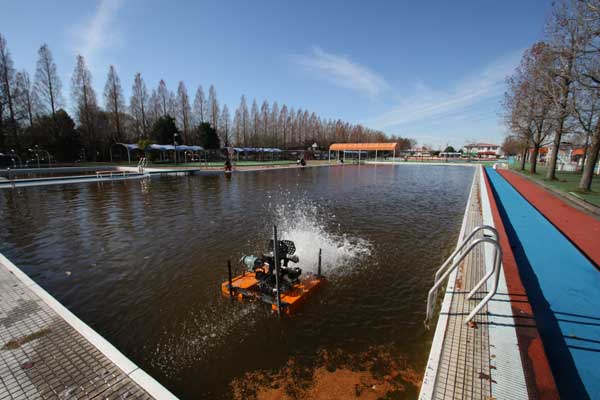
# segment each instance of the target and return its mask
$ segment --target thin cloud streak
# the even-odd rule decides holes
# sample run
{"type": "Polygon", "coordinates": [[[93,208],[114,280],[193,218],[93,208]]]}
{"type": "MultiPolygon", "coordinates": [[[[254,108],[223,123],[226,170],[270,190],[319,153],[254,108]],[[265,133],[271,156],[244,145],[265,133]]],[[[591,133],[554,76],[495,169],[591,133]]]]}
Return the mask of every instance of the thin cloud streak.
{"type": "Polygon", "coordinates": [[[429,123],[433,120],[448,117],[478,103],[500,96],[503,92],[505,87],[504,83],[506,76],[513,72],[518,63],[522,52],[518,51],[498,59],[476,74],[458,83],[450,90],[446,91],[433,89],[422,83],[416,85],[413,94],[406,97],[390,110],[374,118],[365,121],[369,127],[387,130],[409,124],[415,124],[420,122],[429,123]]]}
{"type": "Polygon", "coordinates": [[[378,97],[388,90],[389,86],[385,79],[380,76],[366,67],[359,64],[344,56],[326,52],[318,47],[314,47],[309,54],[298,55],[292,56],[292,61],[312,72],[314,72],[321,78],[341,87],[355,91],[369,97],[374,98],[378,97]]]}
{"type": "Polygon", "coordinates": [[[98,55],[105,49],[118,44],[120,38],[114,26],[115,17],[123,2],[122,0],[101,0],[98,5],[94,14],[82,24],[78,24],[73,28],[72,33],[75,39],[75,51],[83,55],[86,59],[89,65],[93,65],[98,55]]]}

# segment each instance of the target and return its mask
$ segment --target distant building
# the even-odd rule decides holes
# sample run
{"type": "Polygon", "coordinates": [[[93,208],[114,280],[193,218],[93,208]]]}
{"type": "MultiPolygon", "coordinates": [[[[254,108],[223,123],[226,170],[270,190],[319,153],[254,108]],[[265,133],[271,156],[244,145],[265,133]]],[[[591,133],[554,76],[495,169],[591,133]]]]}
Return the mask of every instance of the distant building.
{"type": "MultiPolygon", "coordinates": [[[[557,170],[562,171],[575,171],[582,167],[584,149],[569,142],[561,142],[557,157],[557,170]]],[[[547,162],[553,150],[553,145],[538,148],[537,161],[542,164],[547,162]]],[[[526,161],[530,163],[533,156],[533,148],[530,148],[527,155],[526,161]]]]}
{"type": "Polygon", "coordinates": [[[412,156],[423,157],[429,157],[432,155],[431,154],[430,150],[426,147],[416,147],[414,148],[409,150],[412,156]]]}
{"type": "Polygon", "coordinates": [[[468,144],[463,147],[463,151],[464,155],[469,156],[481,158],[495,158],[499,157],[503,155],[500,146],[495,144],[485,143],[471,143],[473,144],[468,144]]]}

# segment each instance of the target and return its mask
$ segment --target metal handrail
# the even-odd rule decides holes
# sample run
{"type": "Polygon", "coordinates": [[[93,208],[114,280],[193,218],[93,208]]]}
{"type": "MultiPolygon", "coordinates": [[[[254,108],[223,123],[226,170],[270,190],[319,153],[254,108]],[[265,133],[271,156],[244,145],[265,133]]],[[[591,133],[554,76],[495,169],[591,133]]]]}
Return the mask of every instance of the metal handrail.
{"type": "MultiPolygon", "coordinates": [[[[498,240],[498,234],[497,230],[493,227],[488,225],[479,225],[473,229],[469,235],[464,239],[460,243],[454,251],[445,261],[442,265],[436,272],[434,279],[434,283],[438,281],[440,277],[444,270],[450,263],[464,248],[475,235],[475,234],[481,230],[489,230],[492,234],[495,239],[498,240]]],[[[437,299],[437,292],[436,292],[433,299],[433,303],[435,303],[437,299]]]]}
{"type": "Polygon", "coordinates": [[[438,270],[435,275],[434,282],[438,280],[443,270],[457,255],[474,236],[478,231],[485,229],[491,231],[496,240],[498,240],[498,234],[497,230],[493,227],[488,225],[479,225],[473,229],[469,235],[459,244],[455,250],[446,260],[438,270]]]}
{"type": "MultiPolygon", "coordinates": [[[[427,328],[432,315],[435,295],[440,286],[447,278],[453,270],[457,268],[464,258],[478,245],[482,243],[489,243],[495,246],[496,251],[494,259],[494,267],[475,287],[469,294],[467,298],[470,299],[481,286],[493,275],[495,277],[492,289],[473,310],[464,321],[468,323],[475,315],[491,298],[496,292],[498,284],[500,268],[502,256],[502,250],[497,240],[489,237],[484,237],[475,240],[469,245],[443,274],[435,282],[433,286],[428,293],[427,310],[425,322],[427,328]]],[[[469,237],[458,247],[463,248],[464,243],[468,242],[469,237]]]]}

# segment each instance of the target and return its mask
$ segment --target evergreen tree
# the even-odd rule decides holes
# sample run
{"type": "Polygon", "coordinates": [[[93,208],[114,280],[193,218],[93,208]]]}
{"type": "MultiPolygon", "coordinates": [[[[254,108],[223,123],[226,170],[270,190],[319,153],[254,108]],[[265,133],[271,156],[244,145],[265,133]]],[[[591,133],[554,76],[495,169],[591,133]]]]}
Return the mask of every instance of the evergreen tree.
{"type": "Polygon", "coordinates": [[[151,133],[152,137],[157,143],[162,144],[173,144],[175,138],[174,135],[175,133],[179,133],[174,118],[168,115],[159,118],[153,125],[151,133]]]}
{"type": "Polygon", "coordinates": [[[196,135],[198,143],[203,147],[208,150],[215,150],[220,149],[220,140],[216,130],[211,124],[207,122],[202,122],[196,129],[196,135]]]}

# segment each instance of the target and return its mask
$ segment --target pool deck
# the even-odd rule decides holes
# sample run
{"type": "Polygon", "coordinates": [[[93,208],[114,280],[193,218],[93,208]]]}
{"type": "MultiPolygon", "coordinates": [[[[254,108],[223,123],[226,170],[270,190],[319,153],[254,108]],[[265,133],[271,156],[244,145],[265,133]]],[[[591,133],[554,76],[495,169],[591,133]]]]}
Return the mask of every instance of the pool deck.
{"type": "Polygon", "coordinates": [[[577,212],[549,193],[537,191],[535,187],[523,183],[505,171],[486,170],[486,174],[493,191],[493,196],[509,237],[508,247],[512,249],[518,268],[518,272],[533,312],[529,321],[537,326],[556,387],[555,391],[561,398],[600,399],[600,371],[597,366],[600,361],[600,295],[600,271],[594,261],[596,257],[600,240],[595,230],[598,226],[593,218],[577,212]]]}
{"type": "MultiPolygon", "coordinates": [[[[476,327],[470,327],[464,323],[464,318],[487,292],[486,284],[472,300],[466,300],[467,294],[492,266],[493,260],[492,248],[486,245],[477,247],[449,277],[436,328],[419,398],[423,400],[430,399],[525,399],[532,398],[528,390],[517,337],[515,319],[512,311],[505,278],[502,271],[497,293],[488,304],[474,319],[476,327]]],[[[476,167],[472,186],[459,238],[459,242],[477,226],[483,224],[495,226],[485,181],[480,167],[476,167]]]]}
{"type": "Polygon", "coordinates": [[[122,354],[112,345],[75,316],[0,253],[0,399],[126,399],[176,399],[171,393],[122,354]]]}
{"type": "MultiPolygon", "coordinates": [[[[165,168],[147,167],[140,173],[136,167],[114,166],[110,167],[68,167],[12,170],[13,179],[0,179],[0,189],[13,189],[27,187],[84,183],[100,183],[116,181],[145,179],[155,177],[175,175],[221,175],[225,173],[222,167],[179,167],[165,168]],[[106,174],[102,176],[90,175],[61,176],[15,179],[15,176],[28,173],[44,173],[87,172],[106,170],[115,171],[114,175],[106,174]],[[127,172],[122,174],[119,172],[127,172]]],[[[302,166],[295,164],[288,164],[253,166],[234,166],[233,173],[244,172],[255,172],[288,169],[300,169],[320,167],[342,167],[344,164],[330,164],[321,163],[302,166]]]]}

